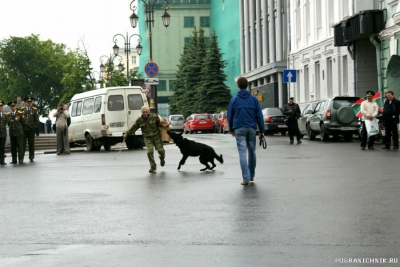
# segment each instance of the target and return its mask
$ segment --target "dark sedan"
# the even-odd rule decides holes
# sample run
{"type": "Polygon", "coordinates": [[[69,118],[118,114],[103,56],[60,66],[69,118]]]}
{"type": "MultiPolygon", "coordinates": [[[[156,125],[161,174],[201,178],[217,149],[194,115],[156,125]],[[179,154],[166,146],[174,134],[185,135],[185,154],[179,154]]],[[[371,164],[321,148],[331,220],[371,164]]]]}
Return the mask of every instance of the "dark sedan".
{"type": "Polygon", "coordinates": [[[268,134],[281,133],[282,135],[286,135],[287,130],[287,126],[285,123],[286,116],[283,114],[283,110],[280,108],[266,108],[262,110],[263,118],[264,118],[265,132],[266,136],[268,134]]]}

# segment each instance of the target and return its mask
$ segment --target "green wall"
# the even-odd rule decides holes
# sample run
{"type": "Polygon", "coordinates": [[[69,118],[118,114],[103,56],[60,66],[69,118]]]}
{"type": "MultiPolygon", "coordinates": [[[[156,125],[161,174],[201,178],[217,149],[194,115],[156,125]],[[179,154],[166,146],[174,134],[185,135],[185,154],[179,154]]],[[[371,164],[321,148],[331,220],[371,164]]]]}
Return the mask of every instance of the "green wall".
{"type": "Polygon", "coordinates": [[[237,93],[237,87],[234,79],[241,74],[240,69],[240,23],[239,4],[238,0],[212,0],[210,6],[210,31],[215,30],[218,37],[219,44],[223,57],[227,64],[224,70],[227,76],[226,85],[230,88],[232,96],[237,93]]]}

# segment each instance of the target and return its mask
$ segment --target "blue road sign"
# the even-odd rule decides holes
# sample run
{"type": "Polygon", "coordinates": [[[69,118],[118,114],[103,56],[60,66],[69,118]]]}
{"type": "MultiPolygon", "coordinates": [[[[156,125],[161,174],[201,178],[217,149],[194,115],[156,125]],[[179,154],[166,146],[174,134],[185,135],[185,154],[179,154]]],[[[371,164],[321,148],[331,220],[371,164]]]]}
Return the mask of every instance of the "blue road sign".
{"type": "Polygon", "coordinates": [[[287,69],[283,71],[283,82],[286,83],[295,83],[296,81],[296,70],[292,69],[287,69]]]}

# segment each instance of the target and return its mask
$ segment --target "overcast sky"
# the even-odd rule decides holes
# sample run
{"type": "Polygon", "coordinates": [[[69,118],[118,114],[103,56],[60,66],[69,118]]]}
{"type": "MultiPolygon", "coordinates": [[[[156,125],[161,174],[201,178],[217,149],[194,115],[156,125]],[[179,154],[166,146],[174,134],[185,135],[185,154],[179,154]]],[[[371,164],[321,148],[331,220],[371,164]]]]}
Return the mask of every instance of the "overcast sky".
{"type": "MultiPolygon", "coordinates": [[[[100,62],[99,59],[102,55],[110,55],[114,44],[112,39],[115,34],[121,34],[125,36],[127,31],[130,35],[138,32],[130,26],[129,16],[132,14],[130,7],[131,0],[69,0],[65,1],[55,0],[0,0],[0,40],[14,36],[21,37],[28,36],[32,34],[39,34],[41,40],[51,39],[54,43],[63,43],[73,50],[79,46],[79,40],[83,40],[92,63],[93,71],[99,71],[100,62]]],[[[121,38],[117,45],[123,48],[123,41],[121,38]]],[[[137,4],[138,0],[133,3],[137,4]]]]}

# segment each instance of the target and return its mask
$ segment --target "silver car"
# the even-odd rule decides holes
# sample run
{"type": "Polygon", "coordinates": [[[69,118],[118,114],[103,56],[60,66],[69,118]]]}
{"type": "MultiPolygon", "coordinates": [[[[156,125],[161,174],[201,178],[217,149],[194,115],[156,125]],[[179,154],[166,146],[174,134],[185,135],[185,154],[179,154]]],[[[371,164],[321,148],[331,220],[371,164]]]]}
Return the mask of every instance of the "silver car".
{"type": "Polygon", "coordinates": [[[183,115],[170,115],[168,118],[169,125],[170,129],[170,131],[175,131],[182,132],[183,134],[184,128],[184,119],[183,115]]]}

